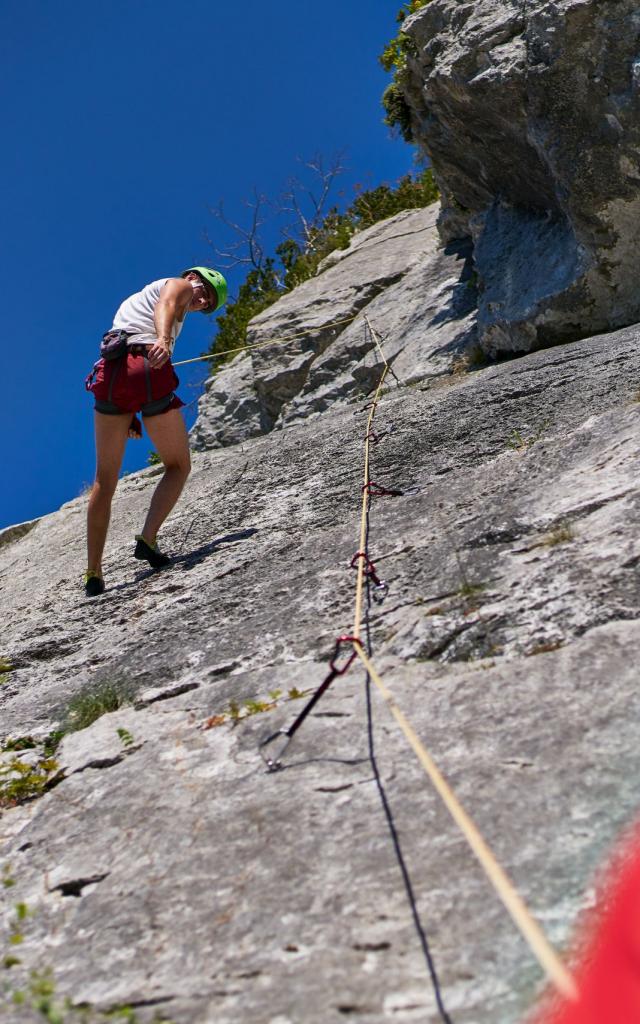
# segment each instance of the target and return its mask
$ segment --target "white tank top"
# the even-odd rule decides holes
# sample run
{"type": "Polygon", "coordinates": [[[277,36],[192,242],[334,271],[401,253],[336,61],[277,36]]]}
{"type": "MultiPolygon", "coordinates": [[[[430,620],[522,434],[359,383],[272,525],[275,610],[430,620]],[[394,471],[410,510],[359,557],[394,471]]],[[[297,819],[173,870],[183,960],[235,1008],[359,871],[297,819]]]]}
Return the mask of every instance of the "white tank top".
{"type": "MultiPolygon", "coordinates": [[[[157,334],[154,319],[154,312],[162,290],[168,279],[164,278],[153,282],[147,285],[140,291],[130,296],[122,302],[115,315],[113,322],[112,329],[117,330],[123,330],[135,336],[130,339],[129,344],[152,344],[157,341],[157,334]]],[[[173,352],[176,340],[184,324],[184,319],[174,324],[169,350],[173,352]]]]}

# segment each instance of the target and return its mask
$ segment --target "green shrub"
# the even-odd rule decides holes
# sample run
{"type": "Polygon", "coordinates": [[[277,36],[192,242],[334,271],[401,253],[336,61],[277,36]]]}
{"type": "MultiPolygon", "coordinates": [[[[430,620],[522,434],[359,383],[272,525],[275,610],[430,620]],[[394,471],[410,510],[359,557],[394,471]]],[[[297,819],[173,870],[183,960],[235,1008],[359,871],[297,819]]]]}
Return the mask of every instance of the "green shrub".
{"type": "Polygon", "coordinates": [[[400,179],[395,188],[384,183],[374,189],[360,193],[350,208],[359,231],[404,210],[426,207],[439,199],[439,193],[430,168],[415,176],[408,174],[400,179]]]}
{"type": "Polygon", "coordinates": [[[10,737],[10,736],[5,739],[0,748],[2,752],[20,751],[24,750],[35,749],[37,746],[37,742],[32,736],[26,735],[27,736],[10,737]]]}
{"type": "Polygon", "coordinates": [[[35,765],[30,764],[15,756],[9,760],[0,763],[0,807],[11,807],[39,797],[45,792],[51,781],[58,771],[58,765],[53,759],[45,757],[39,759],[35,765]]]}
{"type": "MultiPolygon", "coordinates": [[[[396,35],[386,46],[379,58],[384,69],[388,72],[405,66],[407,54],[412,52],[413,45],[411,39],[400,29],[396,35]]],[[[396,14],[396,23],[401,25],[408,16],[416,12],[427,4],[430,0],[407,0],[396,14]]]]}
{"type": "Polygon", "coordinates": [[[414,142],[410,108],[404,96],[400,75],[386,87],[382,97],[382,104],[385,111],[384,123],[393,129],[398,131],[404,141],[410,144],[414,142]]]}
{"type": "Polygon", "coordinates": [[[100,685],[88,687],[71,698],[67,705],[61,732],[65,734],[87,728],[103,715],[115,711],[129,703],[131,698],[128,688],[122,684],[108,682],[100,685]]]}
{"type": "MultiPolygon", "coordinates": [[[[386,46],[379,59],[386,72],[393,72],[393,80],[383,93],[382,102],[385,112],[384,123],[401,134],[404,140],[410,143],[414,141],[411,124],[411,112],[404,95],[404,88],[407,76],[407,57],[415,54],[415,45],[410,37],[400,29],[396,35],[386,46]]],[[[431,0],[411,0],[403,4],[396,16],[396,22],[401,26],[407,16],[414,13],[426,5],[431,0]]]]}

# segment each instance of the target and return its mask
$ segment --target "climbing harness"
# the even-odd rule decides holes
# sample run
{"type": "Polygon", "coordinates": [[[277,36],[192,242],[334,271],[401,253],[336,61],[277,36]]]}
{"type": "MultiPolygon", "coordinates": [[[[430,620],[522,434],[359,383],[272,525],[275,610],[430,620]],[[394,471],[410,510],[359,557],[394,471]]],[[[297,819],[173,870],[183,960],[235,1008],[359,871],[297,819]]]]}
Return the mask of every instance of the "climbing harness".
{"type": "Polygon", "coordinates": [[[110,330],[104,334],[100,346],[100,357],[107,361],[119,358],[127,353],[127,343],[131,333],[121,330],[110,330]]]}
{"type": "Polygon", "coordinates": [[[364,585],[366,580],[376,581],[377,575],[367,552],[368,515],[371,498],[403,493],[377,484],[370,479],[370,446],[372,442],[372,423],[387,374],[390,368],[382,349],[379,338],[365,314],[365,323],[383,360],[384,366],[373,401],[364,408],[370,408],[365,437],[364,476],[359,549],[350,564],[357,569],[354,622],[352,634],[338,637],[328,674],[290,727],[276,732],[261,742],[260,751],[270,772],[282,767],[281,760],[295,733],[336,677],[345,674],[357,657],[361,661],[370,679],[376,687],[431,782],[480,863],[489,880],[542,968],[561,994],[571,1000],[577,999],[577,988],[574,980],[494,855],[475,824],[459,801],[410,723],[398,706],[365,651],[361,639],[364,585]],[[339,668],[337,662],[342,646],[349,643],[353,645],[351,653],[339,668]],[[266,751],[280,736],[285,740],[280,749],[267,755],[266,751]]]}
{"type": "MultiPolygon", "coordinates": [[[[122,330],[111,330],[104,335],[100,347],[101,356],[85,380],[85,389],[93,393],[96,411],[108,415],[117,415],[126,412],[141,412],[143,416],[153,416],[184,405],[175,393],[179,382],[170,361],[152,372],[147,356],[148,346],[141,344],[129,344],[128,340],[132,335],[122,330]]],[[[132,421],[133,429],[137,425],[132,421]]]]}
{"type": "Polygon", "coordinates": [[[111,330],[104,334],[100,344],[100,354],[99,359],[95,362],[91,371],[87,376],[85,380],[85,386],[86,390],[91,391],[94,380],[100,369],[101,365],[101,361],[109,362],[118,359],[127,354],[127,340],[131,335],[127,332],[123,330],[111,330]]]}

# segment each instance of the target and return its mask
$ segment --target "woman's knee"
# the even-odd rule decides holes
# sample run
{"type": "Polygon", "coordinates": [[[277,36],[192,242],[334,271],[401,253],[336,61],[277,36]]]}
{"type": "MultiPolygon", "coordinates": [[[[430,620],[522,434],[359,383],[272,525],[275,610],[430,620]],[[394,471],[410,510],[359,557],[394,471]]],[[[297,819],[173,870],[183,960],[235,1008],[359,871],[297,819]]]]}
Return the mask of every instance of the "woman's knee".
{"type": "Polygon", "coordinates": [[[188,451],[186,454],[178,456],[165,462],[165,471],[170,472],[177,477],[181,477],[185,482],[191,472],[191,461],[188,451]]]}
{"type": "Polygon", "coordinates": [[[110,499],[114,496],[118,481],[118,474],[106,471],[102,471],[98,469],[93,487],[92,496],[96,498],[101,497],[110,499]]]}

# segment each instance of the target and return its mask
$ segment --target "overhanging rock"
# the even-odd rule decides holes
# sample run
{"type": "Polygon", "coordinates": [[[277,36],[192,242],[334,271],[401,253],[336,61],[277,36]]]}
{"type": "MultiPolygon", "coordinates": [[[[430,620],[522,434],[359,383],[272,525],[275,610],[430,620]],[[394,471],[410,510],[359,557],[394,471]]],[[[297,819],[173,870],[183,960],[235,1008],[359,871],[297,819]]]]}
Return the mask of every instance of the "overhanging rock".
{"type": "Polygon", "coordinates": [[[479,336],[487,353],[522,351],[635,322],[640,318],[640,251],[636,243],[640,220],[640,14],[634,0],[603,3],[598,0],[477,0],[473,4],[454,0],[432,0],[402,25],[414,44],[406,90],[415,136],[430,156],[444,197],[440,228],[445,239],[469,235],[476,241],[475,261],[479,279],[479,336]]]}

